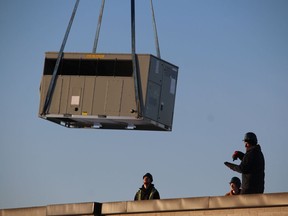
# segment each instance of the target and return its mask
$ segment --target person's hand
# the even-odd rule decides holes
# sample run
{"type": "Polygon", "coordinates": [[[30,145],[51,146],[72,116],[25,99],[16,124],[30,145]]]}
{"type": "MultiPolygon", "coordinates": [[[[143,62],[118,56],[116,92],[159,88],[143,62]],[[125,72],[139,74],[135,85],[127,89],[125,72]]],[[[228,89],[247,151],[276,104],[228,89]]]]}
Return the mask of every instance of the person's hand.
{"type": "Polygon", "coordinates": [[[244,155],[244,153],[240,151],[235,151],[232,156],[233,161],[237,160],[239,158],[241,161],[243,159],[244,155]]]}

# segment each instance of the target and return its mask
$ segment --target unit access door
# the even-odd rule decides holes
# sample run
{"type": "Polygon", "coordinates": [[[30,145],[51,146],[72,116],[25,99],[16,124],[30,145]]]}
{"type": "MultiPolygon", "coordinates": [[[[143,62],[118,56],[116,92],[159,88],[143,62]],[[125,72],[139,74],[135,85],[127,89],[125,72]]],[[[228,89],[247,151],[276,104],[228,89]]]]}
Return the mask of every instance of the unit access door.
{"type": "Polygon", "coordinates": [[[163,70],[162,85],[161,92],[159,109],[158,120],[161,123],[170,127],[172,127],[175,100],[176,92],[177,78],[178,72],[178,68],[174,66],[167,63],[163,63],[164,71],[163,70]]]}

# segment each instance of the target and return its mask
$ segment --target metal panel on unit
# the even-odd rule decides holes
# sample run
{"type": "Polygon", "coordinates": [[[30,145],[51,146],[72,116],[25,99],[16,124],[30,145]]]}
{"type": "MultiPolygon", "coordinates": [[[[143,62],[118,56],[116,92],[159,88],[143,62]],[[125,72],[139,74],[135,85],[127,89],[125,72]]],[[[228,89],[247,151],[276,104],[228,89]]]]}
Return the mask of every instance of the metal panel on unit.
{"type": "Polygon", "coordinates": [[[58,70],[56,84],[52,97],[48,112],[42,115],[42,112],[51,79],[58,55],[58,52],[46,52],[45,58],[43,74],[41,82],[40,95],[39,117],[70,128],[120,129],[148,130],[161,131],[172,131],[172,126],[177,83],[178,67],[154,56],[149,54],[136,54],[140,79],[140,88],[143,100],[143,107],[140,116],[137,112],[138,109],[135,94],[135,87],[133,75],[132,57],[131,54],[109,54],[87,53],[64,53],[58,70]]]}

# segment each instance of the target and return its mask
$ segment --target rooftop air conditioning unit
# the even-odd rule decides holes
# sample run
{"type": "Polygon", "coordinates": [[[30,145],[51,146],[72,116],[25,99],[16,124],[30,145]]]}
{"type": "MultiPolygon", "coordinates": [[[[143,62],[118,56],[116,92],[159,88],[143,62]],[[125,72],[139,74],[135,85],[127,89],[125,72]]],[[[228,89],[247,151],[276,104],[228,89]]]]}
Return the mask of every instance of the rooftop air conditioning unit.
{"type": "Polygon", "coordinates": [[[142,94],[143,107],[139,116],[135,95],[135,88],[133,75],[132,54],[109,54],[87,53],[63,53],[57,76],[56,83],[48,113],[42,114],[42,111],[49,86],[58,55],[58,52],[46,52],[45,59],[43,74],[41,82],[40,95],[39,117],[70,128],[125,129],[167,131],[171,131],[172,127],[175,101],[178,71],[178,67],[161,59],[149,54],[137,54],[136,56],[141,83],[140,90],[142,94]]]}

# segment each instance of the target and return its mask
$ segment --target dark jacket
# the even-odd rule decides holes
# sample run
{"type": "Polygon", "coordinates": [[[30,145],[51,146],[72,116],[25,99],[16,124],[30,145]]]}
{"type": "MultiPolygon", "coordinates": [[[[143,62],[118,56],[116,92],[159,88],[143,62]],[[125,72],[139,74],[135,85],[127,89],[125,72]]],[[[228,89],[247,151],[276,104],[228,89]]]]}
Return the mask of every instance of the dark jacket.
{"type": "Polygon", "coordinates": [[[153,184],[150,184],[150,185],[146,190],[143,184],[141,188],[139,188],[139,189],[135,195],[134,200],[145,200],[160,199],[160,197],[159,193],[156,188],[155,188],[153,184]]]}
{"type": "Polygon", "coordinates": [[[242,160],[240,164],[241,165],[236,166],[235,171],[242,173],[242,187],[241,194],[248,194],[263,193],[264,191],[265,166],[265,162],[263,154],[260,145],[256,145],[247,151],[242,160]]]}

